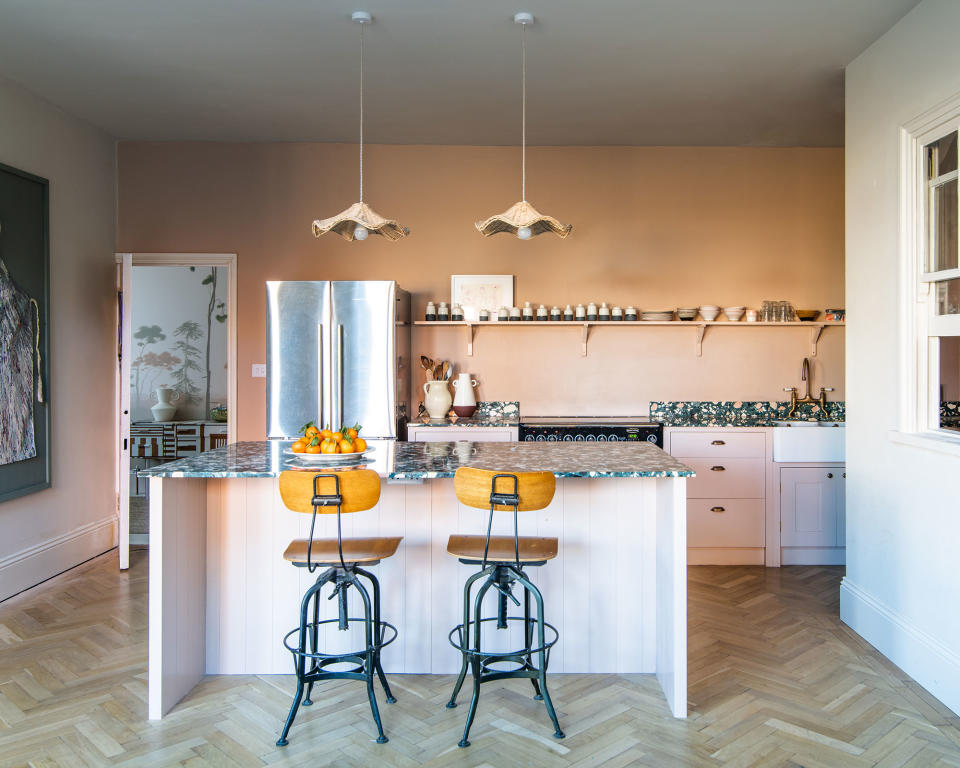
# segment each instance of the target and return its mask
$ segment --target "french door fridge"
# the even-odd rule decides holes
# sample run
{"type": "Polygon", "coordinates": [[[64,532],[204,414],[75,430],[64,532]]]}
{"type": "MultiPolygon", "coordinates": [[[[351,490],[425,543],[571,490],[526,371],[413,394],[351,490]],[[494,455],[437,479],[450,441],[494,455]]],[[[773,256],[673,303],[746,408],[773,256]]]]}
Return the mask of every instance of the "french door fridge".
{"type": "Polygon", "coordinates": [[[362,425],[364,437],[404,439],[409,394],[410,296],[392,281],[271,281],[266,283],[267,337],[267,434],[269,439],[288,439],[298,436],[303,425],[312,421],[321,426],[362,425]]]}

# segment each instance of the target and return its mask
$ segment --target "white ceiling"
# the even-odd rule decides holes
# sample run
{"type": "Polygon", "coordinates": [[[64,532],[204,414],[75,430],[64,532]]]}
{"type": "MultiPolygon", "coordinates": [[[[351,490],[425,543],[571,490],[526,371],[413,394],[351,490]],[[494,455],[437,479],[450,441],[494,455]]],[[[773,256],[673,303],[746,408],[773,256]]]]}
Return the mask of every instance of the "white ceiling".
{"type": "Polygon", "coordinates": [[[528,134],[531,145],[652,145],[842,146],[843,67],[901,18],[918,0],[407,0],[133,0],[0,0],[0,74],[121,138],[137,140],[322,141],[357,141],[358,27],[349,20],[351,10],[371,10],[375,23],[367,29],[367,141],[378,143],[512,145],[519,143],[520,31],[511,18],[517,10],[530,10],[538,21],[528,32],[528,134]]]}

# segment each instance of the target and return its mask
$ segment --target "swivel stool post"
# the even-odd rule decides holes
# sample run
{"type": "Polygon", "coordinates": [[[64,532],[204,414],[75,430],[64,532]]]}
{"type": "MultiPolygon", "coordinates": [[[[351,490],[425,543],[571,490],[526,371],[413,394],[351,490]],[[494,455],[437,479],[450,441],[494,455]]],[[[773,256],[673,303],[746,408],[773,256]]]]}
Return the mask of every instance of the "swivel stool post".
{"type": "Polygon", "coordinates": [[[380,495],[380,478],[373,470],[358,469],[316,475],[299,471],[281,472],[279,483],[281,497],[285,505],[293,511],[312,514],[309,539],[293,540],[284,553],[285,559],[312,573],[320,567],[325,568],[301,600],[300,624],[283,638],[284,645],[292,653],[297,680],[297,689],[277,746],[288,745],[287,737],[300,706],[310,706],[314,684],[323,680],[352,679],[365,681],[372,714],[378,730],[377,743],[386,743],[373,685],[374,676],[378,676],[389,703],[395,703],[380,662],[381,650],[397,637],[397,629],[380,618],[380,584],[375,576],[359,565],[373,566],[395,553],[403,537],[387,537],[342,539],[341,515],[367,510],[377,505],[380,495]],[[320,626],[336,623],[340,630],[348,630],[351,622],[364,622],[365,647],[352,652],[337,654],[324,653],[318,647],[320,626]],[[337,514],[337,539],[314,539],[316,515],[333,513],[337,514]],[[337,598],[339,615],[336,619],[319,620],[320,592],[328,582],[334,587],[329,599],[337,598]],[[363,603],[364,617],[348,617],[348,591],[355,588],[363,603]],[[346,670],[328,670],[330,666],[345,663],[356,665],[346,670]],[[372,596],[359,577],[366,579],[372,590],[372,596]]]}
{"type": "Polygon", "coordinates": [[[465,564],[480,566],[480,570],[466,580],[463,597],[463,622],[450,632],[449,640],[462,654],[461,670],[447,707],[454,708],[469,666],[473,681],[473,691],[460,748],[469,746],[469,733],[477,711],[481,683],[513,678],[530,678],[537,700],[543,700],[555,729],[554,737],[564,738],[547,686],[546,675],[550,651],[558,638],[557,629],[544,621],[544,600],[538,589],[530,580],[524,568],[543,565],[558,554],[558,539],[542,537],[519,537],[517,512],[539,510],[549,505],[555,493],[555,478],[551,472],[500,472],[462,467],[455,474],[454,485],[458,500],[467,506],[490,510],[486,536],[451,535],[446,550],[465,564]],[[511,622],[523,622],[524,647],[498,653],[481,647],[482,626],[495,621],[497,629],[507,629],[511,622]],[[513,511],[514,536],[491,536],[493,517],[496,511],[513,511]],[[481,610],[484,596],[491,588],[498,592],[496,616],[482,617],[481,610]],[[523,587],[523,616],[508,616],[508,600],[519,608],[521,604],[512,591],[516,583],[523,587]],[[531,616],[531,595],[536,603],[536,617],[531,616]],[[513,669],[492,666],[504,663],[514,664],[513,669]],[[474,596],[471,589],[483,579],[474,596]]]}

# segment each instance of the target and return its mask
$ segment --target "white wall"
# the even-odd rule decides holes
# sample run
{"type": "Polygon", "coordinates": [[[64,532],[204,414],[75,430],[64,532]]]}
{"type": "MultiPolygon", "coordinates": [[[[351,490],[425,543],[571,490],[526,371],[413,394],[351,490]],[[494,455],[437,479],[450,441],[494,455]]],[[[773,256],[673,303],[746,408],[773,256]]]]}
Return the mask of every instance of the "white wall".
{"type": "Polygon", "coordinates": [[[891,442],[887,434],[898,427],[898,219],[899,127],[960,91],[960,48],[955,37],[960,26],[960,4],[955,0],[925,0],[848,67],[846,81],[846,150],[847,420],[847,573],[841,596],[843,620],[954,710],[960,712],[960,524],[960,458],[891,442]]]}
{"type": "Polygon", "coordinates": [[[116,538],[114,429],[115,351],[114,247],[115,243],[115,141],[102,131],[70,116],[6,80],[0,79],[0,162],[46,178],[50,180],[50,331],[51,351],[49,393],[52,445],[52,488],[0,504],[0,600],[110,548],[116,538]]]}
{"type": "MultiPolygon", "coordinates": [[[[182,366],[183,354],[175,346],[183,339],[176,336],[176,330],[184,321],[198,324],[203,338],[189,343],[199,349],[201,370],[205,368],[206,333],[211,286],[201,283],[211,275],[211,267],[198,267],[194,272],[188,267],[134,266],[132,277],[132,323],[135,360],[131,378],[131,420],[152,420],[151,406],[156,402],[151,388],[162,387],[178,389],[174,371],[154,365],[135,365],[142,355],[144,362],[160,362],[156,357],[150,357],[149,353],[162,358],[164,353],[181,361],[172,367],[182,366]],[[160,327],[165,338],[149,344],[146,338],[138,339],[135,335],[141,327],[160,327]],[[136,388],[139,367],[139,396],[136,388]]],[[[227,322],[217,322],[216,315],[224,316],[227,310],[214,308],[210,337],[210,404],[227,404],[227,371],[228,345],[227,322]]],[[[190,379],[199,391],[196,401],[189,404],[184,396],[173,403],[177,406],[176,419],[207,419],[210,413],[204,411],[205,369],[188,374],[190,379]]],[[[228,268],[217,266],[216,302],[228,302],[228,268]]]]}

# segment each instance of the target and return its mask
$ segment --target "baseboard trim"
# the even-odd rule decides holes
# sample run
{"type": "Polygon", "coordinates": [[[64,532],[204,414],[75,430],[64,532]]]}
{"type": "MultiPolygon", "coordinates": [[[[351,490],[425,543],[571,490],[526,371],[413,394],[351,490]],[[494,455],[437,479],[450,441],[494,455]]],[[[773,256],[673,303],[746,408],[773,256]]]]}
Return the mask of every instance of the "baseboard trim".
{"type": "Polygon", "coordinates": [[[781,547],[781,565],[845,565],[845,547],[781,547]]]}
{"type": "Polygon", "coordinates": [[[934,637],[913,626],[903,617],[844,577],[841,584],[840,618],[849,626],[955,713],[960,714],[960,657],[934,637]]]}
{"type": "Polygon", "coordinates": [[[757,548],[713,548],[687,547],[687,565],[764,565],[765,549],[761,547],[757,548]]]}
{"type": "Polygon", "coordinates": [[[0,602],[117,546],[118,534],[118,521],[115,515],[111,515],[12,554],[0,560],[0,602]]]}

